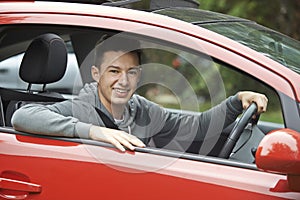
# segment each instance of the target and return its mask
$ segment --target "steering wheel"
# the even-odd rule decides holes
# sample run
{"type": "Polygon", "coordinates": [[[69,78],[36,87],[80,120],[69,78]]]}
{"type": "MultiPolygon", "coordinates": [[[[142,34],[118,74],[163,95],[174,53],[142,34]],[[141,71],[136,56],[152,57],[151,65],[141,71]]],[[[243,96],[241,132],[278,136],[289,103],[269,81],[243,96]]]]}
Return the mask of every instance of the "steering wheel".
{"type": "MultiPolygon", "coordinates": [[[[243,131],[252,118],[252,117],[257,111],[257,107],[256,103],[252,103],[244,112],[238,122],[237,122],[232,130],[229,135],[219,155],[220,158],[224,158],[228,159],[233,149],[241,135],[243,131]]],[[[260,116],[256,116],[255,122],[257,122],[259,117],[260,116]]]]}

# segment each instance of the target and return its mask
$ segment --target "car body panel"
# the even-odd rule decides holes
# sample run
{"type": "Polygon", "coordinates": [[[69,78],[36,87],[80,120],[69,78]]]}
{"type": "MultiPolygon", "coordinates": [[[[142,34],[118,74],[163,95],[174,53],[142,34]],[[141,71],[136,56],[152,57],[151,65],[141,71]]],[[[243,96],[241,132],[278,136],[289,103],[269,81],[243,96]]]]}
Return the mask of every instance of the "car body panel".
{"type": "Polygon", "coordinates": [[[39,194],[31,194],[35,199],[54,198],[60,198],[59,194],[65,194],[64,198],[94,198],[96,193],[103,198],[120,198],[126,196],[132,196],[133,199],[139,199],[143,195],[143,199],[164,198],[171,198],[178,199],[188,197],[192,199],[205,198],[218,198],[222,197],[226,198],[239,199],[247,195],[247,198],[256,199],[277,199],[274,197],[296,198],[299,194],[292,192],[287,192],[283,183],[279,185],[277,183],[286,181],[285,175],[277,175],[265,173],[253,170],[239,168],[235,169],[231,167],[202,162],[195,162],[178,158],[174,158],[128,151],[123,154],[114,149],[48,139],[1,133],[1,147],[5,151],[1,151],[1,160],[7,159],[1,166],[1,171],[9,170],[24,174],[34,183],[40,184],[43,191],[39,194]],[[109,190],[112,192],[106,193],[100,192],[104,190],[109,190]],[[119,192],[113,192],[112,188],[116,188],[119,192]],[[74,191],[81,191],[84,187],[84,191],[78,193],[74,191]],[[44,172],[42,177],[41,175],[40,171],[44,172]],[[18,150],[22,148],[22,153],[18,150]],[[99,182],[104,184],[98,185],[99,182]],[[271,191],[276,189],[277,192],[271,191]],[[285,191],[284,193],[277,191],[285,191]]]}

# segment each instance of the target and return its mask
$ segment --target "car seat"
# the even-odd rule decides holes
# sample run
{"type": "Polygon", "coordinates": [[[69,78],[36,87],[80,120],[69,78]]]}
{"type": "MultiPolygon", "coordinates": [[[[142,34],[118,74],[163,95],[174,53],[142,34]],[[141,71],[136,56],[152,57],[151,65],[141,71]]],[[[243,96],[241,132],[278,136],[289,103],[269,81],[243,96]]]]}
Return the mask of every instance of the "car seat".
{"type": "Polygon", "coordinates": [[[22,80],[28,83],[27,90],[22,92],[20,91],[16,92],[12,92],[12,96],[14,96],[7,106],[6,113],[6,126],[11,126],[11,118],[14,112],[23,105],[30,102],[51,102],[51,103],[64,100],[63,96],[61,94],[54,92],[50,92],[46,90],[46,84],[53,83],[59,81],[64,75],[66,70],[67,64],[67,50],[64,41],[60,37],[56,35],[51,33],[47,33],[39,36],[34,39],[29,46],[26,51],[22,60],[21,65],[19,71],[19,75],[22,80]],[[32,90],[31,88],[33,84],[43,84],[41,91],[32,90]]]}

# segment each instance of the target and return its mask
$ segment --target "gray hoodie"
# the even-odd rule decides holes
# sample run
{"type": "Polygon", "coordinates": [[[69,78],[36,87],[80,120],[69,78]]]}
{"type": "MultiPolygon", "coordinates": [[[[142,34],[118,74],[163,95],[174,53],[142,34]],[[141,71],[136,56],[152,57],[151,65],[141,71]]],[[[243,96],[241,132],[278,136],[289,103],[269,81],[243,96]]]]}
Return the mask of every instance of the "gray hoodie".
{"type": "MultiPolygon", "coordinates": [[[[158,147],[165,147],[171,149],[186,149],[190,144],[185,141],[203,141],[205,137],[212,137],[221,133],[223,128],[231,124],[242,111],[241,101],[235,96],[231,96],[213,108],[205,112],[197,114],[174,113],[138,95],[133,95],[129,101],[125,111],[123,121],[117,123],[119,129],[130,133],[138,137],[146,144],[153,143],[158,147]]],[[[103,112],[113,121],[112,116],[101,103],[98,96],[96,83],[91,83],[85,85],[77,97],[72,100],[68,100],[50,105],[29,104],[22,107],[15,112],[12,118],[12,125],[17,130],[37,134],[41,134],[55,136],[89,138],[89,130],[92,125],[105,126],[101,118],[95,109],[95,106],[103,112]]]]}

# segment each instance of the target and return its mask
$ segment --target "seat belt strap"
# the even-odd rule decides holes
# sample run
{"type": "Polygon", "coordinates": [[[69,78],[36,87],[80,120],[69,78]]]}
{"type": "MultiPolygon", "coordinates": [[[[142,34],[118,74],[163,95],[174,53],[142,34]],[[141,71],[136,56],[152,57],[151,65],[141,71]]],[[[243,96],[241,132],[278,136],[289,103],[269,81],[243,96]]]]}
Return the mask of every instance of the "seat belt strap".
{"type": "Polygon", "coordinates": [[[99,109],[95,107],[95,109],[98,114],[102,120],[105,125],[105,127],[113,129],[120,130],[116,124],[103,112],[99,109]]]}

